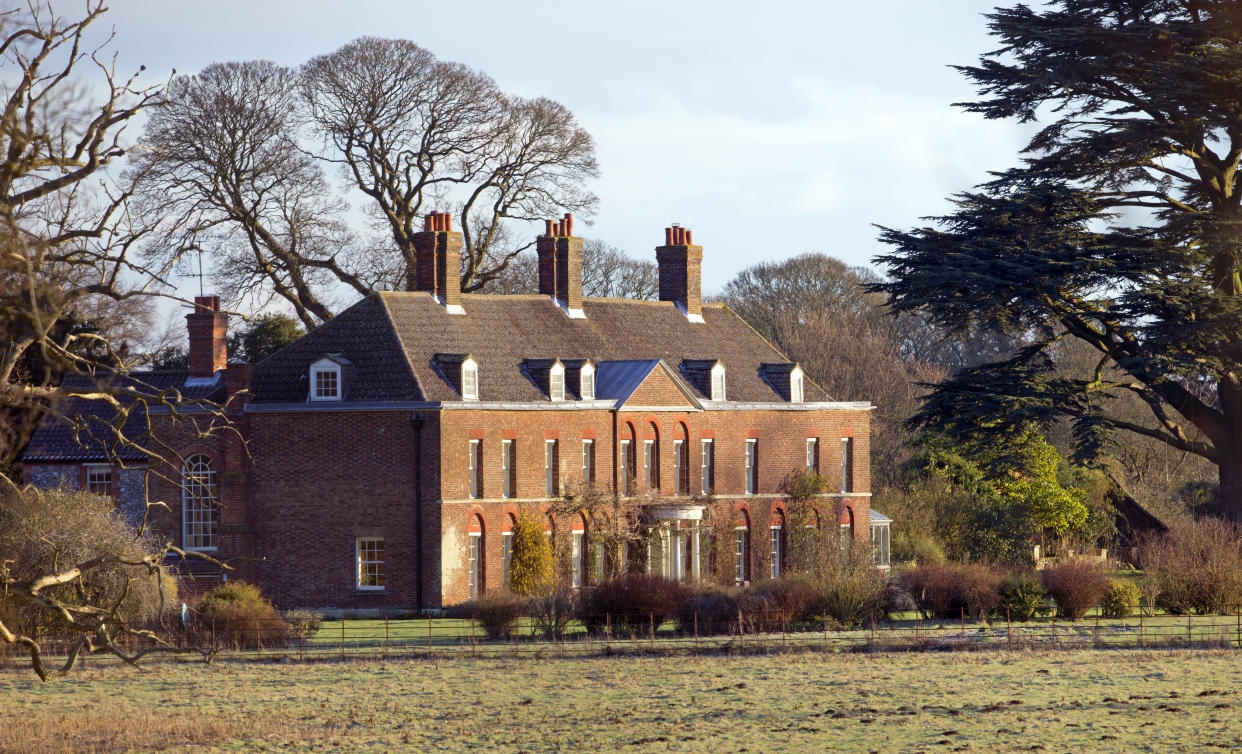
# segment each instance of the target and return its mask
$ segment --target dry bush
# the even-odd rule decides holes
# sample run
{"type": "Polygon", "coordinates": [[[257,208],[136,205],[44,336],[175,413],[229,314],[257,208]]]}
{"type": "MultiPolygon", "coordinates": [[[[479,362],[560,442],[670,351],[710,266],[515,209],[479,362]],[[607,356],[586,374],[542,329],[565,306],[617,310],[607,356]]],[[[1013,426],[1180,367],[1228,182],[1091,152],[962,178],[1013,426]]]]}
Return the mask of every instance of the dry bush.
{"type": "Polygon", "coordinates": [[[902,586],[913,599],[925,618],[950,618],[968,615],[977,620],[982,620],[1000,604],[1001,575],[991,568],[982,564],[952,564],[948,565],[921,565],[900,576],[902,586]]]}
{"type": "Polygon", "coordinates": [[[477,620],[483,627],[488,639],[507,639],[511,637],[516,625],[517,619],[526,611],[527,601],[506,591],[503,591],[484,595],[455,607],[451,612],[452,616],[477,620]]]}
{"type": "Polygon", "coordinates": [[[589,630],[599,631],[610,620],[613,632],[623,635],[645,633],[653,623],[657,628],[666,618],[683,613],[688,594],[686,588],[676,582],[657,576],[646,574],[627,574],[584,591],[580,599],[579,617],[589,630]]]}
{"type": "Polygon", "coordinates": [[[1237,525],[1216,519],[1175,523],[1167,533],[1147,538],[1139,547],[1138,556],[1158,606],[1176,614],[1230,611],[1242,602],[1242,532],[1237,525]]]}
{"type": "Polygon", "coordinates": [[[321,627],[324,617],[323,613],[305,609],[295,609],[281,612],[281,617],[290,625],[291,637],[295,640],[304,642],[312,638],[321,627]]]}
{"type": "Polygon", "coordinates": [[[736,632],[739,613],[739,600],[743,592],[739,587],[702,586],[688,594],[677,616],[681,632],[689,634],[696,632],[701,635],[727,634],[736,632]]]}
{"type": "Polygon", "coordinates": [[[826,614],[840,624],[845,627],[860,625],[867,619],[882,616],[887,603],[887,578],[874,567],[870,547],[867,543],[855,542],[845,551],[826,558],[817,570],[815,581],[820,591],[820,601],[813,607],[816,615],[826,614]]]}
{"type": "Polygon", "coordinates": [[[263,597],[258,587],[244,582],[229,582],[210,591],[198,605],[199,622],[204,630],[210,631],[215,643],[236,648],[280,647],[289,645],[292,634],[291,627],[279,614],[267,599],[263,597]]]}
{"type": "Polygon", "coordinates": [[[748,631],[786,631],[791,624],[805,619],[812,614],[821,614],[824,601],[820,585],[807,576],[800,574],[792,574],[781,578],[761,581],[742,593],[737,601],[748,631]]]}
{"type": "Polygon", "coordinates": [[[1078,559],[1068,561],[1049,567],[1042,572],[1042,578],[1045,588],[1056,604],[1058,616],[1075,620],[1083,617],[1088,610],[1098,604],[1108,592],[1110,584],[1109,576],[1101,566],[1094,561],[1078,559]]]}

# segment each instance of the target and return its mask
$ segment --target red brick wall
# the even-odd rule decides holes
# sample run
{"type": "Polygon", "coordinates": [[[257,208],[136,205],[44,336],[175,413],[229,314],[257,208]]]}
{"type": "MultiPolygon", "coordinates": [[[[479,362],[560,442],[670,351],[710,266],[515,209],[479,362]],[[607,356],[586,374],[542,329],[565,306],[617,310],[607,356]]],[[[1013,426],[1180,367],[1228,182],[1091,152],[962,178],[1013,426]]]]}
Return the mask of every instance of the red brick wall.
{"type": "MultiPolygon", "coordinates": [[[[807,436],[820,438],[820,472],[827,478],[830,490],[840,490],[841,436],[854,436],[854,495],[831,497],[824,502],[822,519],[830,526],[838,522],[846,505],[853,511],[856,539],[869,540],[869,463],[869,415],[863,411],[762,411],[618,412],[618,437],[629,437],[628,423],[634,424],[639,492],[643,486],[641,445],[655,424],[658,447],[659,482],[662,494],[673,495],[673,439],[681,437],[680,424],[684,423],[690,437],[690,493],[698,492],[698,448],[701,437],[713,437],[715,446],[716,519],[730,521],[736,506],[748,509],[751,518],[750,571],[754,578],[769,573],[768,525],[773,508],[781,504],[780,483],[791,470],[804,467],[807,436]],[[759,487],[756,495],[745,495],[745,440],[758,439],[759,487]]],[[[448,606],[469,598],[468,528],[471,515],[480,514],[484,523],[484,588],[495,589],[502,583],[500,534],[507,513],[522,510],[545,512],[551,501],[544,495],[544,440],[554,436],[560,443],[560,478],[562,491],[581,483],[580,451],[584,434],[596,440],[596,487],[612,487],[613,451],[612,411],[546,411],[512,412],[455,410],[442,413],[441,453],[443,457],[441,559],[445,573],[443,603],[448,606]],[[514,438],[518,482],[515,500],[501,500],[500,440],[514,438]],[[471,500],[468,455],[471,438],[483,441],[483,499],[471,500]]],[[[678,390],[665,376],[641,387],[648,406],[672,397],[667,390],[678,390]]],[[[557,539],[569,531],[570,521],[556,521],[557,539]]]]}
{"type": "MultiPolygon", "coordinates": [[[[657,436],[661,494],[673,495],[673,442],[685,424],[689,437],[689,492],[698,493],[699,439],[714,438],[716,507],[713,518],[728,529],[736,508],[746,508],[751,518],[750,575],[755,578],[769,573],[767,527],[773,507],[781,502],[779,486],[788,471],[804,466],[806,437],[820,437],[820,469],[833,490],[839,490],[841,437],[852,433],[855,445],[854,490],[869,493],[869,415],[863,411],[618,411],[604,411],[508,411],[457,409],[421,414],[421,447],[410,411],[250,413],[237,425],[249,442],[249,459],[229,433],[204,443],[183,427],[164,432],[183,453],[202,451],[216,459],[221,485],[220,557],[243,559],[233,577],[256,580],[279,607],[414,607],[418,602],[419,547],[422,554],[422,608],[454,604],[468,598],[467,535],[471,514],[479,514],[484,525],[484,589],[493,591],[502,583],[500,534],[507,514],[523,509],[545,514],[551,502],[544,490],[544,441],[555,438],[559,445],[559,483],[563,492],[581,483],[581,440],[594,439],[596,487],[613,488],[615,438],[628,436],[630,422],[635,426],[638,492],[642,490],[642,439],[657,436]],[[384,537],[386,589],[380,593],[355,590],[355,537],[384,537]],[[516,479],[515,498],[501,499],[501,439],[514,440],[516,479]],[[470,500],[469,440],[480,439],[483,449],[483,498],[470,500]],[[745,440],[758,439],[759,487],[756,495],[745,495],[745,440]]],[[[170,510],[154,516],[154,523],[180,543],[180,493],[173,483],[152,479],[151,498],[167,501],[170,510]]],[[[869,537],[869,496],[858,494],[826,500],[823,518],[828,525],[840,518],[842,504],[853,508],[856,538],[869,537]]],[[[671,381],[661,374],[636,395],[648,406],[683,400],[671,381]]],[[[718,573],[731,574],[732,543],[721,540],[718,573]]],[[[558,543],[566,543],[571,521],[555,521],[558,543]]]]}

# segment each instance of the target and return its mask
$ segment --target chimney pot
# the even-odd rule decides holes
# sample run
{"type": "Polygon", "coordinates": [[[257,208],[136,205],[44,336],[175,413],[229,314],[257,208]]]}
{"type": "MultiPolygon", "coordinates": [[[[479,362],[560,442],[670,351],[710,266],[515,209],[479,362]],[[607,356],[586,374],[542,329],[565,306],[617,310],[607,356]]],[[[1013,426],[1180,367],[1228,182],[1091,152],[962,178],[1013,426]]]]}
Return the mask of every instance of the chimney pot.
{"type": "Polygon", "coordinates": [[[665,245],[673,245],[673,236],[672,238],[673,230],[672,226],[665,228],[665,245]]]}
{"type": "Polygon", "coordinates": [[[545,221],[545,235],[551,238],[554,234],[554,224],[553,220],[549,219],[545,221]]]}

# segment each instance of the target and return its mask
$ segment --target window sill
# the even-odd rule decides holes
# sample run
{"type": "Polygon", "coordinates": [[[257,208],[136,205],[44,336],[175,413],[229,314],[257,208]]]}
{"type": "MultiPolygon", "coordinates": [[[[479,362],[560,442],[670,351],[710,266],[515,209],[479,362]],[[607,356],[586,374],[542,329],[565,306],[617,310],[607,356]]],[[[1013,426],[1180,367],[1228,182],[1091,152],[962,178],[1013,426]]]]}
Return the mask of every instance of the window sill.
{"type": "Polygon", "coordinates": [[[353,590],[355,595],[382,595],[386,593],[386,588],[361,588],[357,587],[353,590]]]}

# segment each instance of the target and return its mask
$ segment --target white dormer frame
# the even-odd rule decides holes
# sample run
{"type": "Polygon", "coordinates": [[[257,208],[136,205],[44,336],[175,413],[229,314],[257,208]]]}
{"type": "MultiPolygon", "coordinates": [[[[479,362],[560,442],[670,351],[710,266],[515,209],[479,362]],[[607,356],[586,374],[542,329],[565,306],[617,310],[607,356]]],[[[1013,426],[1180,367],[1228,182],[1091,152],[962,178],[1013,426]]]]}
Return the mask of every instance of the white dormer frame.
{"type": "Polygon", "coordinates": [[[461,395],[463,400],[477,401],[479,398],[479,383],[478,364],[471,356],[461,362],[461,395]]]}
{"type": "Polygon", "coordinates": [[[312,402],[329,401],[343,401],[343,382],[341,365],[332,359],[324,357],[314,362],[309,367],[309,391],[308,400],[312,402]]]}
{"type": "Polygon", "coordinates": [[[715,401],[726,401],[726,384],[725,367],[722,363],[718,362],[711,368],[710,377],[710,400],[715,401]]]}
{"type": "Polygon", "coordinates": [[[582,400],[595,400],[595,368],[588,362],[581,365],[579,374],[580,378],[579,395],[582,400]]]}
{"type": "Polygon", "coordinates": [[[561,401],[565,400],[565,369],[563,364],[558,361],[549,368],[549,399],[552,401],[561,401]]]}
{"type": "Polygon", "coordinates": [[[790,373],[789,382],[790,403],[800,403],[804,402],[804,373],[800,366],[795,366],[790,373]]]}

